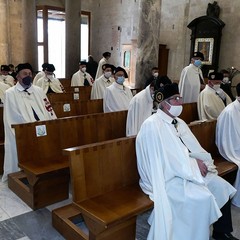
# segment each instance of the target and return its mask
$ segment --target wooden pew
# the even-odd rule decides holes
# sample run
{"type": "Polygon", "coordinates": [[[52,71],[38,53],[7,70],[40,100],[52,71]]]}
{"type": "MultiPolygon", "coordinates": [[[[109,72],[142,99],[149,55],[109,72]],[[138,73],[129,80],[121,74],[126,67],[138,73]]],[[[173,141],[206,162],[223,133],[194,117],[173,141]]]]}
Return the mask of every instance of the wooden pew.
{"type": "Polygon", "coordinates": [[[55,102],[51,103],[52,106],[58,118],[66,117],[70,116],[83,115],[95,113],[99,113],[103,112],[103,101],[102,99],[98,99],[96,100],[89,100],[67,101],[55,102]]]}
{"type": "MultiPolygon", "coordinates": [[[[70,240],[85,239],[93,240],[98,239],[104,240],[117,239],[122,239],[135,240],[135,228],[137,215],[151,208],[153,204],[139,188],[138,183],[139,177],[137,173],[134,137],[128,138],[117,139],[105,142],[66,149],[63,152],[68,155],[70,162],[70,168],[73,193],[73,203],[63,207],[53,210],[52,215],[52,224],[65,238],[70,240]],[[88,228],[89,234],[75,224],[84,221],[88,228]]],[[[214,136],[216,121],[211,121],[207,122],[190,124],[190,127],[196,137],[205,149],[211,152],[214,157],[219,175],[231,181],[236,176],[237,166],[234,164],[226,161],[217,154],[214,136]]]]}
{"type": "Polygon", "coordinates": [[[91,88],[91,86],[86,86],[84,87],[74,87],[74,91],[73,92],[59,93],[50,93],[46,95],[51,103],[51,104],[55,102],[64,101],[81,100],[90,100],[91,88]],[[79,91],[75,91],[78,89],[79,89],[79,91]]]}
{"type": "Polygon", "coordinates": [[[57,216],[62,209],[53,212],[53,226],[59,230],[66,239],[87,239],[118,240],[127,239],[125,240],[135,239],[136,225],[136,219],[137,215],[153,207],[153,202],[144,194],[139,186],[139,177],[137,169],[135,150],[135,137],[130,137],[79,147],[71,148],[64,151],[69,155],[70,163],[71,179],[73,190],[73,204],[64,214],[78,214],[78,218],[82,216],[89,230],[89,236],[83,232],[80,228],[69,229],[65,223],[64,233],[61,231],[61,227],[65,221],[57,216]]]}
{"type": "Polygon", "coordinates": [[[18,155],[19,167],[23,170],[20,172],[9,174],[8,181],[8,187],[33,209],[37,209],[68,198],[69,190],[69,166],[67,157],[62,155],[62,149],[70,147],[118,138],[125,136],[127,111],[109,113],[99,113],[95,114],[71,117],[47,121],[43,121],[14,125],[18,155]],[[25,149],[29,149],[27,153],[25,149]]]}
{"type": "Polygon", "coordinates": [[[186,122],[186,123],[190,123],[194,121],[199,120],[197,108],[197,102],[192,102],[194,103],[184,103],[183,106],[183,110],[180,116],[178,116],[186,122]]]}
{"type": "Polygon", "coordinates": [[[3,106],[0,106],[0,175],[4,174],[3,173],[3,169],[4,155],[4,131],[3,116],[3,106]]]}

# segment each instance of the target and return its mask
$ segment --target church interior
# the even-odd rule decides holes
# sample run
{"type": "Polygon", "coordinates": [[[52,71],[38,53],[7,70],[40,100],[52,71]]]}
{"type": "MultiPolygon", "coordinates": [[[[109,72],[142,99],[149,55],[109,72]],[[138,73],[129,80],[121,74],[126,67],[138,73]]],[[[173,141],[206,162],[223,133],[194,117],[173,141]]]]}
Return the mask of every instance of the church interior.
{"type": "MultiPolygon", "coordinates": [[[[27,177],[22,178],[22,173],[17,173],[7,182],[0,182],[0,240],[21,240],[102,239],[111,240],[105,236],[98,238],[90,233],[86,225],[90,224],[97,233],[102,231],[103,225],[84,221],[79,211],[72,206],[73,200],[86,198],[90,195],[99,195],[97,174],[90,186],[90,194],[79,182],[85,173],[76,173],[76,177],[71,177],[72,172],[66,164],[68,158],[75,157],[84,151],[84,144],[93,152],[98,148],[105,149],[97,144],[90,148],[98,139],[93,137],[99,131],[102,136],[99,141],[108,141],[123,137],[120,132],[125,127],[120,121],[125,118],[127,113],[111,115],[112,119],[102,115],[94,122],[87,117],[81,120],[84,141],[76,132],[80,129],[80,119],[68,120],[75,114],[102,114],[102,101],[95,102],[96,110],[91,105],[77,109],[77,104],[73,100],[90,100],[90,87],[85,87],[84,96],[79,98],[79,90],[70,93],[70,79],[79,68],[79,61],[87,61],[90,54],[96,62],[100,61],[104,52],[112,53],[108,63],[124,68],[128,75],[126,83],[134,95],[143,89],[153,67],[158,67],[160,75],[167,75],[172,82],[179,83],[182,70],[189,64],[193,53],[199,51],[204,54],[202,72],[206,84],[209,73],[226,69],[230,72],[232,94],[236,98],[236,87],[240,80],[239,47],[237,37],[240,30],[238,19],[240,6],[240,0],[224,1],[196,0],[154,0],[150,1],[142,0],[34,0],[0,0],[0,65],[31,63],[34,75],[41,71],[43,63],[50,62],[54,64],[56,69],[55,73],[66,90],[65,99],[57,100],[48,96],[54,109],[62,119],[55,123],[44,121],[43,125],[48,129],[46,136],[50,139],[47,143],[37,138],[35,131],[36,124],[26,124],[27,131],[21,130],[21,126],[15,128],[17,142],[23,151],[19,156],[19,163],[24,167],[27,177]],[[35,154],[39,159],[59,157],[48,170],[39,169],[31,171],[31,159],[35,154]],[[109,139],[99,129],[98,124],[112,131],[109,139]],[[75,141],[83,147],[72,152],[70,148],[76,147],[75,141]],[[212,11],[209,6],[216,5],[220,7],[212,11]],[[68,94],[71,98],[71,104],[66,104],[68,94]],[[23,140],[28,141],[27,152],[23,140]],[[92,123],[93,130],[86,131],[92,123]],[[64,207],[72,205],[66,211],[64,207]],[[59,103],[65,101],[65,106],[59,103]],[[78,194],[76,188],[81,188],[78,194]],[[83,235],[79,234],[78,227],[83,235]]],[[[116,231],[126,222],[129,226],[125,232],[136,232],[135,240],[146,240],[149,230],[148,218],[153,205],[144,199],[145,204],[134,219],[119,223],[111,222],[110,227],[116,231]]],[[[0,178],[3,173],[4,149],[4,133],[3,112],[4,104],[0,104],[0,119],[0,178]]],[[[232,205],[233,234],[240,239],[240,208],[232,205]]],[[[197,107],[194,102],[181,116],[188,124],[197,118],[197,107]]],[[[129,159],[129,153],[118,149],[119,143],[114,142],[115,149],[108,151],[117,151],[129,159]]],[[[103,151],[101,156],[110,162],[107,153],[103,151]]],[[[104,191],[111,188],[113,184],[106,184],[104,191]]],[[[231,165],[235,170],[228,170],[236,175],[236,165],[231,165]]],[[[232,183],[232,176],[225,177],[232,183]]],[[[128,181],[133,181],[136,176],[130,177],[128,181]]],[[[106,172],[107,177],[115,178],[106,172]]],[[[91,153],[89,159],[97,154],[91,153]]],[[[118,178],[114,184],[120,184],[118,178]]],[[[103,203],[106,199],[97,199],[103,203]]]]}

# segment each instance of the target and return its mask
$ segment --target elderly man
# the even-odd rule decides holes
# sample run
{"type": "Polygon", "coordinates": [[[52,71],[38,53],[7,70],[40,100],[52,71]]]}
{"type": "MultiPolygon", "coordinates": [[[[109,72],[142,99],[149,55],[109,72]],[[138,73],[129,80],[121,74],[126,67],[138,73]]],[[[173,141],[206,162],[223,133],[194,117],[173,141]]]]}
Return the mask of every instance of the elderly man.
{"type": "Polygon", "coordinates": [[[114,66],[110,64],[104,64],[102,67],[103,73],[100,78],[96,79],[93,84],[91,92],[91,99],[103,99],[104,94],[107,87],[108,87],[115,81],[113,77],[112,78],[113,69],[114,71],[114,66]]]}
{"type": "MultiPolygon", "coordinates": [[[[217,120],[216,137],[216,144],[218,147],[220,153],[225,159],[238,165],[238,168],[240,169],[240,126],[239,122],[240,116],[240,82],[236,87],[237,92],[237,96],[234,102],[230,104],[222,111],[217,120]]],[[[234,197],[232,203],[240,208],[240,170],[238,171],[235,186],[237,189],[237,193],[234,197]]]]}
{"type": "Polygon", "coordinates": [[[117,111],[128,110],[129,105],[131,100],[133,97],[131,90],[126,86],[124,84],[125,78],[129,78],[126,72],[123,68],[119,67],[117,67],[114,71],[114,76],[115,82],[112,83],[111,86],[107,87],[103,98],[103,108],[104,112],[112,112],[117,111]]]}
{"type": "Polygon", "coordinates": [[[86,72],[86,68],[87,64],[85,61],[80,61],[79,66],[79,70],[77,72],[73,74],[71,81],[71,86],[92,86],[92,85],[94,81],[92,77],[89,73],[86,72]]]}
{"type": "MultiPolygon", "coordinates": [[[[18,81],[16,85],[10,88],[5,92],[4,103],[4,120],[5,140],[4,173],[1,181],[6,181],[9,173],[15,172],[19,170],[18,166],[18,162],[14,129],[10,125],[15,124],[45,120],[55,119],[56,116],[47,97],[41,88],[37,86],[32,85],[32,67],[28,62],[23,64],[19,64],[16,68],[16,77],[18,81]]],[[[26,145],[26,150],[28,150],[27,147],[27,142],[26,145]]]]}
{"type": "Polygon", "coordinates": [[[100,62],[99,60],[96,76],[95,79],[99,78],[100,76],[101,78],[102,72],[102,66],[107,63],[108,63],[109,58],[111,57],[111,53],[109,52],[105,52],[101,55],[103,56],[101,60],[100,58],[100,62]]]}
{"type": "Polygon", "coordinates": [[[194,53],[191,59],[191,63],[182,70],[180,78],[179,87],[180,94],[183,99],[183,103],[186,103],[197,102],[198,98],[200,92],[205,86],[203,75],[201,69],[202,62],[204,59],[204,55],[200,52],[194,52],[194,53]]]}
{"type": "Polygon", "coordinates": [[[225,107],[226,106],[230,103],[232,102],[229,96],[220,88],[220,84],[222,83],[223,77],[223,73],[213,72],[211,74],[210,72],[208,79],[208,83],[205,88],[199,95],[198,101],[197,103],[199,119],[204,120],[217,119],[217,118],[225,107]]]}
{"type": "Polygon", "coordinates": [[[44,75],[40,78],[37,80],[36,85],[42,88],[46,94],[49,93],[61,93],[65,92],[64,88],[59,80],[54,75],[55,68],[53,64],[46,64],[45,67],[44,71],[44,75]]]}
{"type": "Polygon", "coordinates": [[[227,239],[236,239],[231,235],[232,227],[230,205],[229,199],[235,194],[236,189],[218,175],[210,154],[203,149],[190,130],[187,124],[182,120],[178,118],[182,110],[182,98],[180,97],[177,84],[169,84],[161,88],[161,100],[158,111],[147,119],[143,124],[137,136],[136,143],[137,163],[140,176],[140,185],[142,189],[154,202],[154,209],[149,219],[149,222],[151,226],[148,239],[154,239],[163,240],[167,239],[176,240],[182,239],[187,240],[209,240],[210,226],[213,222],[213,238],[218,240],[227,239]]]}
{"type": "MultiPolygon", "coordinates": [[[[159,102],[159,91],[160,85],[161,87],[164,85],[161,85],[160,81],[157,80],[152,82],[145,89],[141,91],[133,97],[130,103],[128,111],[126,126],[126,136],[130,136],[137,135],[143,122],[157,110],[159,102]]],[[[171,84],[171,79],[170,82],[171,84]]]]}

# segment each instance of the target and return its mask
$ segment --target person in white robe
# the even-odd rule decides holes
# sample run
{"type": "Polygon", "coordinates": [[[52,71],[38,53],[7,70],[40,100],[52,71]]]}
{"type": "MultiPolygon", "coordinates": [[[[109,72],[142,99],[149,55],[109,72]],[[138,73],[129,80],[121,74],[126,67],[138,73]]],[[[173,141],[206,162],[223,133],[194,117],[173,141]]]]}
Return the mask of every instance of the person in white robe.
{"type": "Polygon", "coordinates": [[[110,64],[105,64],[101,67],[103,68],[103,73],[100,78],[96,79],[93,84],[91,91],[91,99],[103,99],[104,94],[107,87],[108,87],[115,81],[113,77],[112,76],[114,68],[114,66],[110,64]]]}
{"type": "Polygon", "coordinates": [[[1,82],[0,83],[0,103],[3,102],[4,94],[7,89],[11,87],[10,86],[1,82]]]}
{"type": "Polygon", "coordinates": [[[12,76],[8,74],[10,70],[9,66],[7,65],[1,65],[0,79],[0,83],[1,82],[11,87],[14,86],[15,82],[15,80],[12,76]]]}
{"type": "Polygon", "coordinates": [[[39,79],[45,75],[45,71],[44,73],[45,69],[45,67],[49,64],[47,63],[43,63],[42,66],[42,71],[40,71],[37,73],[33,79],[33,85],[36,85],[36,83],[38,80],[39,79]]]}
{"type": "Polygon", "coordinates": [[[119,111],[128,110],[130,102],[133,97],[132,93],[129,87],[125,86],[124,84],[125,78],[129,77],[128,76],[124,68],[118,67],[114,70],[114,71],[114,76],[115,82],[113,82],[111,86],[107,87],[103,98],[103,108],[104,112],[112,112],[119,111]]]}
{"type": "Polygon", "coordinates": [[[200,90],[204,89],[205,86],[204,79],[201,69],[202,62],[204,59],[204,55],[200,52],[194,52],[193,56],[191,59],[191,63],[182,70],[179,83],[179,87],[180,95],[183,99],[183,103],[188,103],[197,102],[200,91],[200,90]]]}
{"type": "Polygon", "coordinates": [[[158,98],[159,88],[163,86],[160,81],[152,81],[147,87],[135,95],[130,102],[130,103],[127,116],[126,127],[126,136],[132,136],[137,135],[143,122],[150,116],[154,113],[156,113],[158,106],[159,103],[158,98]]]}
{"type": "Polygon", "coordinates": [[[136,144],[137,164],[140,177],[140,186],[154,203],[154,208],[149,218],[150,229],[147,240],[208,240],[210,233],[210,225],[213,224],[213,239],[236,239],[231,234],[232,230],[230,203],[229,198],[232,198],[236,191],[229,183],[217,175],[217,171],[210,154],[203,149],[185,122],[177,117],[181,114],[182,108],[182,100],[179,94],[177,83],[161,87],[162,97],[157,113],[149,117],[142,125],[136,139],[136,144]],[[234,238],[225,238],[225,236],[230,237],[234,238]]]}
{"type": "Polygon", "coordinates": [[[199,119],[202,120],[206,120],[217,119],[220,114],[225,107],[232,102],[231,98],[220,88],[220,84],[221,84],[223,77],[223,73],[213,72],[209,74],[209,78],[208,83],[205,88],[206,89],[202,90],[199,96],[197,104],[199,119]]]}
{"type": "Polygon", "coordinates": [[[50,93],[61,93],[65,92],[64,88],[60,81],[56,78],[54,74],[55,68],[53,64],[48,64],[45,66],[44,75],[44,76],[38,79],[35,85],[40,87],[44,90],[45,94],[50,93]]]}
{"type": "MultiPolygon", "coordinates": [[[[2,177],[2,182],[6,181],[9,173],[17,172],[19,170],[18,165],[18,161],[16,145],[15,134],[14,129],[10,126],[13,124],[17,124],[37,121],[40,120],[47,120],[56,119],[56,116],[46,95],[40,87],[32,85],[32,68],[29,63],[25,63],[17,65],[17,77],[16,75],[18,81],[16,85],[10,88],[5,92],[4,103],[4,114],[3,112],[4,120],[5,141],[4,148],[5,146],[4,164],[4,173],[2,177]]],[[[28,150],[27,143],[26,144],[26,150],[28,150]]]]}
{"type": "Polygon", "coordinates": [[[102,67],[103,65],[108,63],[109,58],[111,57],[111,53],[109,52],[104,52],[102,56],[103,56],[101,60],[100,58],[100,62],[99,60],[97,71],[96,74],[95,79],[99,79],[97,78],[101,77],[102,73],[102,67]]]}
{"type": "Polygon", "coordinates": [[[92,85],[94,81],[92,77],[89,73],[86,72],[86,68],[87,64],[85,61],[80,61],[79,66],[79,70],[75,73],[73,75],[71,79],[71,86],[75,87],[76,86],[92,86],[92,85]]]}
{"type": "Polygon", "coordinates": [[[238,207],[240,207],[240,126],[239,122],[240,116],[240,82],[236,87],[237,92],[237,96],[236,100],[227,106],[221,113],[217,119],[216,136],[216,144],[218,148],[221,155],[227,160],[234,163],[238,166],[238,170],[236,179],[234,185],[237,190],[237,192],[233,198],[232,203],[238,207]]]}

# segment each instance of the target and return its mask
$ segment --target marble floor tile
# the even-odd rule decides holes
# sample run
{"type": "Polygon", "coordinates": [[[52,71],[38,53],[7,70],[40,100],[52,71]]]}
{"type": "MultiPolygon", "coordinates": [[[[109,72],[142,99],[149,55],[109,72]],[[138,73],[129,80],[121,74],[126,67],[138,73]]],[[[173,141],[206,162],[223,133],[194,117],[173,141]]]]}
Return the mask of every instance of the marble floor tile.
{"type": "Polygon", "coordinates": [[[5,220],[11,217],[1,208],[0,209],[0,222],[5,220]]]}
{"type": "Polygon", "coordinates": [[[60,208],[61,207],[72,203],[72,196],[73,195],[69,194],[69,198],[63,201],[50,205],[46,207],[49,211],[51,211],[57,208],[60,208]]]}

